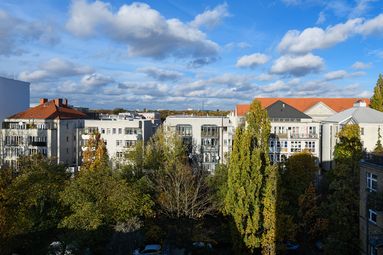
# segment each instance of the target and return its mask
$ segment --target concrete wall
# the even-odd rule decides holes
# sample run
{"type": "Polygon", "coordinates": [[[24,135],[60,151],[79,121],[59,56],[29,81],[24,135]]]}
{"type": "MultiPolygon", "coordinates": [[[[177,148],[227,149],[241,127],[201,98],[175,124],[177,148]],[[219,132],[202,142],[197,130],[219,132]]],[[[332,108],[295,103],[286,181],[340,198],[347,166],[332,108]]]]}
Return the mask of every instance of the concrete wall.
{"type": "Polygon", "coordinates": [[[11,79],[3,78],[5,77],[0,77],[0,122],[2,122],[5,118],[17,113],[25,110],[29,108],[30,98],[30,91],[29,89],[30,83],[20,81],[11,79]]]}

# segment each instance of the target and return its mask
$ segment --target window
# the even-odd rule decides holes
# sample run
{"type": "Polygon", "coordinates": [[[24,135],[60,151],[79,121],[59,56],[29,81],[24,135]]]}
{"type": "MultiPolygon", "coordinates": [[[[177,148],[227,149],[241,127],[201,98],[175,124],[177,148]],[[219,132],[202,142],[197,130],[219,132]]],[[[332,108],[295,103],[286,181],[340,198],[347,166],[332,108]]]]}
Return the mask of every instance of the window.
{"type": "Polygon", "coordinates": [[[67,135],[66,140],[68,143],[69,141],[69,137],[67,135]]]}
{"type": "Polygon", "coordinates": [[[376,247],[370,246],[370,255],[378,255],[378,251],[376,247]]]}
{"type": "Polygon", "coordinates": [[[369,222],[376,224],[377,222],[377,215],[376,211],[375,211],[371,209],[369,209],[369,222]]]}
{"type": "Polygon", "coordinates": [[[300,152],[301,150],[301,142],[299,141],[291,141],[291,152],[300,152]]]}
{"type": "Polygon", "coordinates": [[[116,134],[116,128],[113,128],[112,130],[112,134],[116,134]]]}
{"type": "Polygon", "coordinates": [[[116,140],[116,146],[122,146],[122,140],[116,140]]]}
{"type": "Polygon", "coordinates": [[[101,128],[101,134],[105,134],[105,129],[103,128],[101,128]]]}
{"type": "Polygon", "coordinates": [[[315,141],[306,141],[305,144],[305,148],[312,152],[315,152],[315,141]]]}
{"type": "Polygon", "coordinates": [[[122,128],[118,128],[118,134],[122,134],[122,128]]]}
{"type": "Polygon", "coordinates": [[[367,172],[367,189],[370,191],[368,192],[373,192],[377,191],[377,175],[367,172]]]}
{"type": "Polygon", "coordinates": [[[176,127],[176,131],[178,135],[183,136],[192,136],[192,126],[190,125],[177,125],[176,127]]]}
{"type": "Polygon", "coordinates": [[[364,136],[364,128],[361,128],[360,132],[362,136],[363,134],[364,136]]]}
{"type": "Polygon", "coordinates": [[[108,134],[112,133],[111,132],[110,128],[107,128],[106,133],[108,134]]]}

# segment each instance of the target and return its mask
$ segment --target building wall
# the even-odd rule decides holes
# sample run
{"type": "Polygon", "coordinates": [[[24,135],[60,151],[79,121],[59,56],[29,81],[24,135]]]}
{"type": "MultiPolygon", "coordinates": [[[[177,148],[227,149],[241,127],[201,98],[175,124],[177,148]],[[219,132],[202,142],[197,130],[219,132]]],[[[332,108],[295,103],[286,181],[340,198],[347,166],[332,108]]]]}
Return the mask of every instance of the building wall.
{"type": "Polygon", "coordinates": [[[89,129],[96,128],[101,135],[101,138],[105,140],[108,153],[110,159],[117,159],[122,158],[124,152],[135,145],[138,141],[142,141],[147,142],[153,135],[155,131],[153,128],[153,124],[151,120],[143,119],[110,119],[106,120],[85,120],[85,131],[83,131],[82,140],[82,145],[84,146],[90,134],[89,129]],[[126,134],[125,129],[137,130],[136,134],[126,134]]]}
{"type": "MultiPolygon", "coordinates": [[[[360,189],[359,226],[360,234],[361,250],[361,254],[370,254],[374,241],[380,238],[383,242],[383,211],[376,211],[377,214],[376,223],[369,221],[369,209],[371,209],[367,207],[367,197],[370,193],[370,192],[367,186],[367,173],[374,174],[377,178],[377,192],[383,192],[383,165],[365,162],[361,162],[360,167],[360,189]]],[[[378,254],[383,254],[383,248],[377,248],[378,254]]]]}
{"type": "MultiPolygon", "coordinates": [[[[338,123],[323,122],[322,125],[322,159],[321,159],[323,167],[327,170],[331,169],[333,165],[333,160],[334,156],[333,155],[337,141],[337,136],[336,138],[337,133],[342,129],[342,125],[338,123]]],[[[366,152],[372,152],[374,149],[378,140],[378,136],[379,130],[383,128],[383,123],[359,123],[360,131],[361,129],[360,135],[361,141],[366,152]]],[[[381,135],[383,135],[383,130],[381,130],[381,135]]]]}
{"type": "Polygon", "coordinates": [[[305,121],[285,122],[279,122],[271,121],[271,131],[272,137],[269,141],[269,151],[271,158],[273,162],[277,162],[281,161],[281,156],[287,158],[297,152],[300,152],[306,149],[311,151],[314,156],[320,159],[320,124],[317,122],[313,122],[310,120],[303,120],[305,121]]]}
{"type": "Polygon", "coordinates": [[[303,112],[313,119],[313,121],[319,122],[337,113],[337,112],[333,110],[322,102],[318,102],[318,103],[303,112]]]}
{"type": "Polygon", "coordinates": [[[17,113],[25,110],[29,107],[30,95],[30,91],[29,89],[30,83],[20,81],[11,79],[3,78],[5,77],[0,77],[0,123],[7,117],[17,113]]]}
{"type": "Polygon", "coordinates": [[[11,165],[17,165],[18,158],[23,155],[28,156],[38,152],[49,157],[57,160],[57,163],[62,163],[68,166],[78,166],[78,153],[79,147],[77,130],[84,127],[84,121],[80,119],[74,120],[26,119],[5,119],[1,130],[0,155],[0,166],[11,161],[11,165]],[[7,144],[7,139],[15,139],[16,136],[18,141],[17,143],[7,144]],[[31,142],[31,139],[35,139],[38,143],[31,142]]]}
{"type": "Polygon", "coordinates": [[[177,125],[190,125],[193,133],[191,134],[193,146],[192,155],[200,156],[203,167],[210,171],[214,171],[215,167],[218,163],[226,163],[228,159],[229,154],[231,151],[234,132],[234,128],[228,117],[211,117],[189,116],[168,116],[164,123],[165,130],[172,132],[177,132],[177,125]],[[217,139],[218,143],[216,145],[207,147],[207,146],[202,144],[203,139],[209,139],[213,137],[204,136],[201,131],[203,126],[214,126],[218,128],[218,136],[212,139],[217,139]],[[212,159],[207,159],[206,154],[210,156],[218,154],[218,158],[212,159]]]}

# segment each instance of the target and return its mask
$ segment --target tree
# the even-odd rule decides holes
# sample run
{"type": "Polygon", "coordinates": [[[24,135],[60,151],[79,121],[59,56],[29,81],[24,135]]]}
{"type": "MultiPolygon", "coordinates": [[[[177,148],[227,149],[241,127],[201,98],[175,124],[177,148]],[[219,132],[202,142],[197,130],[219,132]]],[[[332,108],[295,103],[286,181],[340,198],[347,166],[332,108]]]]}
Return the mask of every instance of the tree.
{"type": "Polygon", "coordinates": [[[83,163],[81,169],[85,169],[89,171],[94,171],[94,170],[99,168],[103,168],[107,166],[109,162],[106,146],[105,142],[101,139],[101,135],[97,132],[94,133],[89,135],[89,138],[86,143],[85,148],[86,148],[84,152],[83,153],[83,163]]]}
{"type": "MultiPolygon", "coordinates": [[[[31,157],[20,158],[20,164],[17,172],[13,172],[10,168],[1,174],[0,195],[0,239],[8,241],[18,236],[25,236],[30,235],[39,236],[39,233],[44,232],[54,231],[62,218],[65,211],[59,201],[59,194],[65,187],[66,181],[70,178],[70,174],[66,172],[64,166],[58,165],[52,161],[39,154],[31,157]]],[[[20,239],[17,244],[19,248],[22,242],[20,239]]],[[[6,250],[3,246],[0,250],[6,250]]],[[[5,241],[0,243],[7,244],[5,241]]]]}
{"type": "Polygon", "coordinates": [[[268,143],[270,131],[270,122],[267,116],[267,112],[263,110],[259,102],[254,100],[250,106],[250,110],[247,116],[247,124],[246,128],[240,128],[236,130],[233,149],[230,159],[228,175],[228,182],[227,193],[225,201],[225,212],[232,216],[239,232],[242,236],[244,242],[249,249],[253,251],[257,248],[261,248],[264,254],[271,254],[275,252],[276,232],[276,216],[277,180],[278,176],[276,167],[270,165],[268,153],[268,143]]]}
{"type": "Polygon", "coordinates": [[[383,153],[383,146],[381,142],[380,126],[378,129],[378,139],[375,147],[374,150],[375,153],[383,153]]]}
{"type": "Polygon", "coordinates": [[[383,111],[383,78],[381,74],[380,73],[376,84],[374,88],[374,93],[370,100],[370,107],[374,109],[379,111],[383,111]]]}
{"type": "Polygon", "coordinates": [[[299,226],[301,228],[300,232],[304,234],[305,239],[308,239],[308,241],[312,241],[323,238],[328,226],[328,221],[321,215],[318,198],[319,198],[314,187],[313,183],[310,184],[302,195],[301,194],[298,201],[299,207],[298,215],[300,223],[299,226]]]}
{"type": "Polygon", "coordinates": [[[358,227],[359,215],[359,161],[362,156],[362,145],[360,139],[359,126],[355,124],[349,124],[344,126],[337,136],[339,140],[335,147],[334,155],[335,163],[335,167],[331,172],[330,176],[329,195],[327,201],[327,208],[329,223],[329,235],[327,239],[326,249],[326,253],[331,254],[352,254],[359,249],[359,231],[358,227]]]}
{"type": "Polygon", "coordinates": [[[228,165],[224,164],[220,164],[216,166],[216,167],[213,175],[208,176],[208,185],[213,194],[213,200],[216,205],[217,209],[222,213],[224,213],[225,199],[227,191],[228,165]]]}
{"type": "Polygon", "coordinates": [[[296,153],[289,157],[286,163],[286,167],[282,174],[281,180],[283,192],[283,200],[288,202],[285,213],[289,215],[293,216],[296,222],[300,221],[297,217],[299,207],[298,203],[298,199],[306,190],[313,181],[315,177],[315,173],[318,172],[318,168],[316,165],[316,159],[311,153],[307,151],[296,153]]]}
{"type": "Polygon", "coordinates": [[[145,194],[141,194],[140,191],[133,186],[127,184],[125,180],[120,179],[110,168],[99,168],[92,171],[81,171],[70,183],[60,195],[61,201],[69,208],[70,212],[62,221],[59,226],[79,230],[96,230],[101,227],[112,227],[127,222],[133,218],[140,217],[150,216],[152,212],[151,208],[153,204],[149,196],[145,194]]]}

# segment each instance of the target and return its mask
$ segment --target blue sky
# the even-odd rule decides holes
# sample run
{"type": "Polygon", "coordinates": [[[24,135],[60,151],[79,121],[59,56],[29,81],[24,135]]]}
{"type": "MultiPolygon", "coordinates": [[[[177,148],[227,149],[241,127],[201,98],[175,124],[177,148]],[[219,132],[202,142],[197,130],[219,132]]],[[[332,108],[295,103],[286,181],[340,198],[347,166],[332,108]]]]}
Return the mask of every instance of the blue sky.
{"type": "Polygon", "coordinates": [[[378,0],[332,1],[306,0],[254,1],[194,1],[157,0],[144,2],[75,0],[71,1],[17,0],[1,0],[0,5],[0,75],[31,82],[31,104],[36,103],[40,97],[65,97],[74,105],[94,108],[163,109],[200,109],[203,104],[205,109],[233,109],[236,103],[248,103],[255,97],[370,97],[379,74],[382,70],[383,54],[383,2],[378,0]]]}

